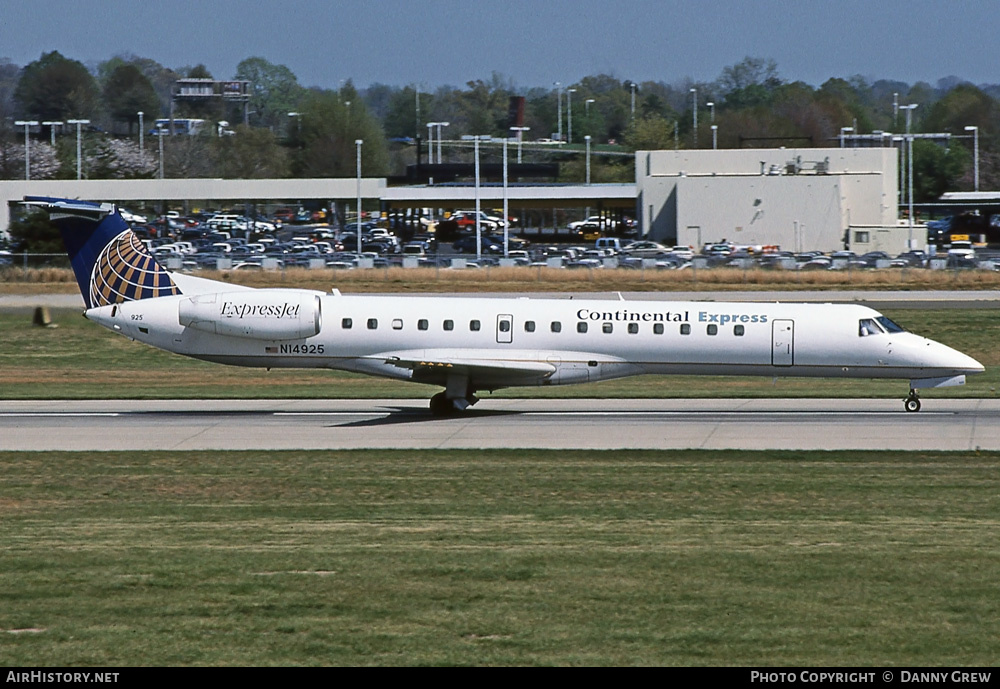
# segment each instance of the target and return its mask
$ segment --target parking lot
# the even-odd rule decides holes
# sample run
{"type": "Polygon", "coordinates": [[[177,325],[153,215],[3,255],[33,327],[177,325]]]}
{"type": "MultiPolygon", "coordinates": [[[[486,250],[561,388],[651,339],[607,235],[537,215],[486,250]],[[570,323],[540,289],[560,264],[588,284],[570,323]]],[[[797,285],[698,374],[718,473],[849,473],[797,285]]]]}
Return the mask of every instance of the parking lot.
{"type": "MultiPolygon", "coordinates": [[[[393,267],[473,270],[490,267],[543,267],[559,269],[668,271],[715,268],[742,270],[764,269],[786,271],[865,271],[891,268],[1000,271],[1000,251],[961,241],[928,251],[915,250],[892,256],[880,251],[857,254],[849,250],[790,252],[776,246],[750,247],[721,242],[698,247],[665,245],[635,236],[634,225],[617,226],[593,216],[558,229],[520,228],[513,217],[507,220],[481,212],[478,220],[472,211],[453,212],[447,219],[411,218],[391,229],[386,220],[327,224],[326,213],[281,208],[270,217],[249,218],[235,213],[197,214],[185,217],[174,211],[150,223],[145,216],[124,211],[122,215],[165,268],[186,271],[212,270],[263,271],[296,267],[344,270],[393,267]]],[[[60,256],[30,256],[0,251],[0,265],[32,267],[60,265],[60,256]]]]}

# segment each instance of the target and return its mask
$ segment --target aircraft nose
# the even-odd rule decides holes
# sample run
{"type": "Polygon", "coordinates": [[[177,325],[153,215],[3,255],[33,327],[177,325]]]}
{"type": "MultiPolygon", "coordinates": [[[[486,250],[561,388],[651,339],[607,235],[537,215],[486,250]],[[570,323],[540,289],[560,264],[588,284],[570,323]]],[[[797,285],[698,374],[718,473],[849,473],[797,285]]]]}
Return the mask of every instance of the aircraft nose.
{"type": "Polygon", "coordinates": [[[934,342],[936,365],[939,367],[953,370],[958,374],[970,374],[981,373],[985,371],[985,367],[979,362],[973,358],[959,351],[940,343],[934,342]]]}

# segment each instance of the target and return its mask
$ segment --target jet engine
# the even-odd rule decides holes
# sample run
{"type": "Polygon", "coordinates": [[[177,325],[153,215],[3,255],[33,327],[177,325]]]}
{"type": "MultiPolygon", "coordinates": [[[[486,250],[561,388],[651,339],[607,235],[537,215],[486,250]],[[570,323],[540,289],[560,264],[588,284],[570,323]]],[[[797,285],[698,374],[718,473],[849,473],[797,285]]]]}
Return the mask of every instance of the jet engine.
{"type": "Polygon", "coordinates": [[[180,300],[178,308],[179,323],[183,326],[214,334],[265,340],[286,340],[303,339],[317,335],[321,328],[321,301],[319,293],[302,290],[263,289],[198,295],[180,300]]]}

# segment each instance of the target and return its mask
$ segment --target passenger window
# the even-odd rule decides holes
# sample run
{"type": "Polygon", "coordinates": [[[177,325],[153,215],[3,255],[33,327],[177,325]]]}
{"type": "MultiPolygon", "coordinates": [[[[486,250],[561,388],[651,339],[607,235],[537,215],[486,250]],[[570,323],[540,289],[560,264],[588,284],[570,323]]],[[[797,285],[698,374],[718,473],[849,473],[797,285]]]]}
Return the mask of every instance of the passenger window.
{"type": "Polygon", "coordinates": [[[556,321],[552,321],[550,326],[551,332],[556,333],[562,332],[561,331],[561,322],[556,321]]]}
{"type": "Polygon", "coordinates": [[[691,327],[690,324],[685,323],[680,325],[680,333],[683,335],[690,335],[691,331],[691,327]]]}
{"type": "Polygon", "coordinates": [[[418,330],[424,331],[428,330],[429,324],[428,320],[424,319],[420,319],[418,322],[418,330]]]}
{"type": "Polygon", "coordinates": [[[711,336],[717,335],[718,330],[718,326],[714,324],[711,324],[707,326],[707,334],[711,336]]]}
{"type": "Polygon", "coordinates": [[[470,330],[473,331],[479,331],[481,326],[480,325],[480,321],[478,320],[471,320],[470,323],[470,330]]]}
{"type": "Polygon", "coordinates": [[[605,322],[604,324],[603,322],[602,330],[605,334],[609,334],[613,332],[613,324],[609,322],[605,322]]]}
{"type": "Polygon", "coordinates": [[[511,325],[510,321],[506,320],[501,320],[498,325],[499,331],[505,333],[511,331],[511,325]]]}
{"type": "Polygon", "coordinates": [[[627,329],[629,334],[636,334],[639,332],[639,328],[638,323],[629,323],[627,329]]]}
{"type": "Polygon", "coordinates": [[[452,331],[454,327],[454,324],[452,320],[448,319],[448,320],[443,321],[443,329],[446,331],[452,331]]]}
{"type": "Polygon", "coordinates": [[[374,318],[371,318],[367,320],[367,328],[371,330],[377,329],[378,325],[378,320],[374,318]]]}
{"type": "Polygon", "coordinates": [[[535,330],[535,322],[533,321],[526,321],[524,324],[524,328],[525,332],[534,332],[535,330]]]}
{"type": "Polygon", "coordinates": [[[343,318],[342,321],[342,328],[345,329],[351,329],[353,324],[351,318],[343,318]]]}
{"type": "Polygon", "coordinates": [[[402,319],[393,319],[392,324],[392,328],[395,330],[401,330],[403,326],[403,322],[402,319]]]}
{"type": "Polygon", "coordinates": [[[582,321],[577,323],[577,329],[578,333],[586,333],[588,330],[588,322],[582,321]]]}
{"type": "Polygon", "coordinates": [[[654,323],[653,330],[654,334],[658,335],[662,335],[664,332],[664,325],[661,323],[654,323]]]}
{"type": "Polygon", "coordinates": [[[735,325],[734,328],[734,335],[739,337],[744,336],[745,326],[741,325],[735,325]]]}

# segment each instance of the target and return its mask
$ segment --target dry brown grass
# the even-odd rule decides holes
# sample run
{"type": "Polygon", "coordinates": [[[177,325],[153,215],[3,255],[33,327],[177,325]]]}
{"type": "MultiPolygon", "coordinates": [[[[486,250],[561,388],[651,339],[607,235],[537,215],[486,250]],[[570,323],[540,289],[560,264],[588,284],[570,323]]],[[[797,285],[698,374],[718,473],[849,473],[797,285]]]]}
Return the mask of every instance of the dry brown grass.
{"type": "MultiPolygon", "coordinates": [[[[1000,272],[977,270],[941,270],[905,269],[824,271],[805,272],[755,269],[745,270],[729,268],[673,270],[571,270],[542,267],[492,268],[456,270],[443,268],[348,270],[313,270],[298,268],[269,272],[201,271],[199,277],[257,287],[300,287],[326,291],[334,287],[350,292],[560,292],[595,291],[800,290],[886,289],[897,290],[1000,290],[1000,272]]],[[[8,268],[0,271],[0,293],[72,292],[76,287],[71,270],[54,268],[28,269],[8,268]]]]}

